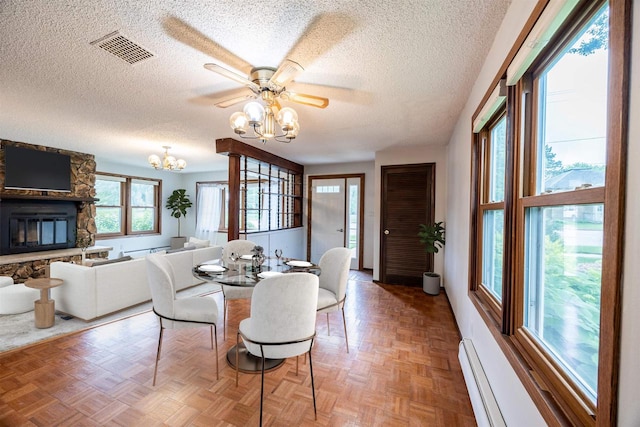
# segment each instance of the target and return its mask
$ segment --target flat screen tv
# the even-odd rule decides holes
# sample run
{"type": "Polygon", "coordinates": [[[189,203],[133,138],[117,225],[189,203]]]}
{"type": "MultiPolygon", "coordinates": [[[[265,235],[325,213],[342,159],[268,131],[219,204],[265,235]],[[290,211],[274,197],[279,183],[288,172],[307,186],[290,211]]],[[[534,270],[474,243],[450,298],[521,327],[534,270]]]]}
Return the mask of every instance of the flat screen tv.
{"type": "Polygon", "coordinates": [[[49,191],[70,192],[71,188],[71,160],[69,155],[53,152],[43,151],[14,146],[8,145],[4,146],[5,157],[5,189],[24,189],[49,191]]]}

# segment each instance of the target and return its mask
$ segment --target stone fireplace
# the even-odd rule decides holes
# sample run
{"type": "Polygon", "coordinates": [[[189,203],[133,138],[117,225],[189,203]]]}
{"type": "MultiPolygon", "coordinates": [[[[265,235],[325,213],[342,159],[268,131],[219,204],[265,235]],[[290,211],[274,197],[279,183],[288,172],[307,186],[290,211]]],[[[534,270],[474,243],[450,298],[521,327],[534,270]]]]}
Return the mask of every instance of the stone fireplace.
{"type": "MultiPolygon", "coordinates": [[[[40,277],[44,272],[42,268],[54,260],[59,260],[55,256],[57,250],[66,250],[77,247],[76,242],[81,239],[88,242],[91,247],[95,244],[95,181],[96,163],[93,155],[0,139],[0,275],[11,275],[18,283],[29,277],[40,277]],[[5,148],[9,145],[64,154],[70,156],[70,166],[71,188],[69,192],[61,192],[5,188],[5,148]],[[28,261],[13,261],[15,256],[30,255],[28,261]]],[[[63,260],[73,260],[65,254],[63,260]]]]}
{"type": "Polygon", "coordinates": [[[10,199],[0,201],[0,255],[6,255],[40,251],[71,248],[76,247],[76,230],[77,210],[76,203],[72,202],[51,200],[35,201],[14,200],[10,199]]]}

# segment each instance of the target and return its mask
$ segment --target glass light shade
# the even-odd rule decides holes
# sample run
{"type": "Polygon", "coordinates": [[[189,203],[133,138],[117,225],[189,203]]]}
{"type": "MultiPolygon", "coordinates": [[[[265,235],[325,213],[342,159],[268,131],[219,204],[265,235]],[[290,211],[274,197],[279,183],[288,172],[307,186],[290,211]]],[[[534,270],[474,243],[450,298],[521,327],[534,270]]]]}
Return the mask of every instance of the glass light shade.
{"type": "Polygon", "coordinates": [[[181,170],[185,168],[186,166],[186,161],[182,159],[178,159],[176,163],[176,169],[181,170]]]}
{"type": "Polygon", "coordinates": [[[165,156],[164,160],[163,161],[163,168],[166,169],[174,169],[176,166],[177,161],[176,161],[175,157],[171,156],[165,156]]]}
{"type": "Polygon", "coordinates": [[[278,123],[280,124],[284,132],[286,132],[292,127],[294,123],[298,121],[298,117],[297,113],[293,109],[289,107],[285,107],[279,111],[277,118],[278,123]]]}
{"type": "Polygon", "coordinates": [[[242,112],[236,112],[231,115],[230,120],[230,125],[233,130],[237,134],[241,135],[246,133],[249,124],[249,120],[246,114],[242,112]]]}
{"type": "Polygon", "coordinates": [[[265,110],[261,104],[257,102],[251,102],[246,104],[243,111],[247,115],[250,125],[254,125],[260,123],[263,119],[265,114],[265,110]]]}
{"type": "Polygon", "coordinates": [[[158,155],[153,154],[148,157],[148,161],[152,167],[156,168],[156,169],[160,167],[161,165],[161,160],[158,155]]]}
{"type": "Polygon", "coordinates": [[[299,133],[300,129],[300,126],[298,121],[294,122],[291,129],[287,132],[286,137],[293,139],[297,137],[299,133]]]}

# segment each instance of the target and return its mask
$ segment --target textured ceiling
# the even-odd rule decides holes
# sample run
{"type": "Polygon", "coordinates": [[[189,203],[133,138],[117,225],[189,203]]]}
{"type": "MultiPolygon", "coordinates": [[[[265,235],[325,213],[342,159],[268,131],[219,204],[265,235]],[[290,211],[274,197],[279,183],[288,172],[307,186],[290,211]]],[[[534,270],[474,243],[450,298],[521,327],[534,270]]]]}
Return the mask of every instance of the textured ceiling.
{"type": "Polygon", "coordinates": [[[306,68],[287,89],[330,98],[330,105],[324,110],[292,103],[300,118],[301,132],[291,145],[270,141],[260,148],[303,164],[314,164],[373,160],[375,151],[410,145],[447,144],[456,121],[507,8],[510,0],[316,0],[312,1],[164,0],[145,1],[123,0],[70,2],[62,0],[1,0],[0,5],[0,138],[93,153],[101,160],[145,167],[148,154],[162,154],[162,145],[172,145],[171,153],[188,161],[188,172],[220,169],[227,161],[215,154],[215,139],[235,136],[227,123],[230,114],[241,109],[242,103],[222,110],[212,104],[220,94],[238,88],[239,84],[205,69],[202,64],[214,62],[246,75],[252,66],[277,66],[287,57],[306,68]],[[89,43],[115,31],[153,53],[153,58],[131,65],[89,43]]]}

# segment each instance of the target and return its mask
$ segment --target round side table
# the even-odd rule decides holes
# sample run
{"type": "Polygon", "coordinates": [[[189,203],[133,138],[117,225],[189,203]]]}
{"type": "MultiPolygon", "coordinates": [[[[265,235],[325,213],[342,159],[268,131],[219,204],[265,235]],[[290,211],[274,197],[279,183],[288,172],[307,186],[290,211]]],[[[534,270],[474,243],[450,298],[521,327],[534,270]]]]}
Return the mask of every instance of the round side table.
{"type": "Polygon", "coordinates": [[[53,326],[55,322],[55,301],[50,298],[50,289],[59,286],[63,284],[63,280],[56,278],[37,278],[25,280],[24,286],[40,290],[41,298],[34,302],[35,326],[37,328],[48,328],[53,326]]]}

